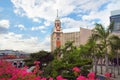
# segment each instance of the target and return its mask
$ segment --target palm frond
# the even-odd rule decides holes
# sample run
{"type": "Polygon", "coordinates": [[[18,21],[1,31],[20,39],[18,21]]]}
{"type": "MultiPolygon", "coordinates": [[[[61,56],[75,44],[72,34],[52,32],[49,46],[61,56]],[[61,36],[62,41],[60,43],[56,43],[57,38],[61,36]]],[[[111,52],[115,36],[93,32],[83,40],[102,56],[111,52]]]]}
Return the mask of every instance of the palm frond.
{"type": "Polygon", "coordinates": [[[109,26],[108,25],[108,30],[111,32],[113,32],[114,26],[114,22],[111,22],[109,26]]]}
{"type": "Polygon", "coordinates": [[[105,28],[101,25],[103,24],[100,24],[96,23],[95,25],[96,27],[95,28],[97,36],[101,37],[99,38],[103,38],[107,35],[104,34],[106,33],[105,28]]]}
{"type": "Polygon", "coordinates": [[[110,36],[109,38],[112,46],[118,49],[120,49],[120,38],[118,36],[114,35],[110,36]]]}

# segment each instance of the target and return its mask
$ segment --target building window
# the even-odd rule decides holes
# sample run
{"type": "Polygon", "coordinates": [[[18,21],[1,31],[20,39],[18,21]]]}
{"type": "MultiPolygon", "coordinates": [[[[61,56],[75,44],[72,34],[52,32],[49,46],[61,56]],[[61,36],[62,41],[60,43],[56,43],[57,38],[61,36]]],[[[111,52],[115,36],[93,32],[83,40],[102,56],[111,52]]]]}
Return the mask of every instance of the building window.
{"type": "Polygon", "coordinates": [[[116,31],[120,31],[120,23],[118,21],[116,24],[115,22],[114,29],[116,31]]]}

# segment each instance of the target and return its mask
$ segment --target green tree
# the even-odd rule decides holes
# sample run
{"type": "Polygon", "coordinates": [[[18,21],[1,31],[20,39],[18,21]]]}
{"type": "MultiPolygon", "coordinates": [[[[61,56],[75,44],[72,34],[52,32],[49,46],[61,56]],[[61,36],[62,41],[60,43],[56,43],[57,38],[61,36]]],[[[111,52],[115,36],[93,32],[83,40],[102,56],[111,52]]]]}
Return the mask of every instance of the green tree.
{"type": "Polygon", "coordinates": [[[120,63],[119,61],[119,56],[120,56],[119,51],[120,50],[120,45],[119,44],[120,44],[120,38],[117,36],[114,35],[109,38],[113,41],[111,42],[112,48],[111,48],[114,54],[114,56],[115,56],[114,59],[116,59],[117,62],[118,76],[120,74],[120,72],[119,72],[119,63],[120,63]],[[117,57],[115,58],[115,57],[117,57]]]}
{"type": "Polygon", "coordinates": [[[44,51],[43,50],[38,52],[32,53],[31,53],[29,58],[24,60],[26,65],[29,66],[33,66],[34,65],[34,61],[40,61],[41,68],[45,66],[51,61],[55,58],[53,56],[50,52],[44,51]]]}
{"type": "MultiPolygon", "coordinates": [[[[86,56],[88,57],[88,55],[90,56],[93,61],[93,66],[92,70],[95,69],[95,73],[97,74],[97,68],[98,62],[99,60],[102,60],[102,51],[102,47],[100,43],[99,45],[96,41],[96,36],[95,36],[92,34],[89,38],[87,42],[86,46],[88,46],[88,50],[87,48],[88,52],[90,53],[86,56]]],[[[102,67],[103,66],[101,65],[101,74],[102,72],[102,67]]],[[[101,62],[101,63],[102,64],[102,61],[101,62]]]]}
{"type": "Polygon", "coordinates": [[[81,71],[81,75],[82,74],[86,76],[92,66],[91,67],[92,60],[89,58],[83,58],[82,55],[83,55],[81,51],[82,49],[79,48],[81,47],[78,48],[74,46],[73,47],[73,42],[67,42],[64,47],[60,48],[57,48],[54,52],[55,55],[53,56],[55,57],[53,61],[49,63],[47,67],[45,68],[44,69],[44,73],[45,75],[43,76],[49,77],[50,74],[50,76],[55,77],[58,75],[63,75],[61,76],[65,77],[69,79],[73,79],[74,80],[75,78],[74,74],[72,70],[72,68],[77,66],[78,67],[79,67],[81,71]],[[59,55],[59,58],[55,56],[59,55]],[[49,75],[47,75],[48,73],[49,75]]]}
{"type": "Polygon", "coordinates": [[[113,27],[114,23],[111,23],[108,27],[107,29],[101,24],[96,23],[95,25],[95,29],[93,31],[93,36],[95,36],[98,44],[100,44],[102,46],[105,56],[105,62],[106,68],[106,72],[108,72],[108,55],[112,45],[111,46],[111,41],[112,43],[113,39],[110,39],[112,31],[113,31],[113,27]]]}

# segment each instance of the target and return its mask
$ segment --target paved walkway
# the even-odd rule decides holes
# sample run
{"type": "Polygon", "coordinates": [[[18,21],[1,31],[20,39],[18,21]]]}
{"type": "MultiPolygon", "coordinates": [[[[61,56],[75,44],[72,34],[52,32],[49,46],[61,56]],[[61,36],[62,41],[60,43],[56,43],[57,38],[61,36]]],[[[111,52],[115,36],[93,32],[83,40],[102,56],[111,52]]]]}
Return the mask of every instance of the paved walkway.
{"type": "MultiPolygon", "coordinates": [[[[109,72],[111,72],[113,70],[113,73],[115,73],[115,75],[114,74],[112,74],[112,80],[120,80],[120,75],[118,75],[118,70],[117,67],[114,68],[113,66],[109,66],[109,72]],[[114,70],[113,70],[114,69],[114,70]]],[[[103,75],[105,73],[105,66],[103,66],[103,74],[101,74],[101,71],[100,70],[101,70],[100,67],[98,64],[97,69],[98,71],[97,71],[97,74],[103,75]]],[[[120,69],[120,66],[119,66],[119,69],[120,69]]],[[[93,68],[93,71],[94,71],[94,68],[93,68]]]]}

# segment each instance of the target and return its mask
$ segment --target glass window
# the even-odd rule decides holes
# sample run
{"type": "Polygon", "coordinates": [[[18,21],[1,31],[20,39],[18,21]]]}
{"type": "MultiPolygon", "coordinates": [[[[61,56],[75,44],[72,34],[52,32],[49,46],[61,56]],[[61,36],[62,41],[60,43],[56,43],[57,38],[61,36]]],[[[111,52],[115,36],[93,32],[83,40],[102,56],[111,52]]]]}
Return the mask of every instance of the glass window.
{"type": "Polygon", "coordinates": [[[120,29],[120,22],[116,23],[115,22],[114,29],[115,31],[119,31],[120,29]]]}

